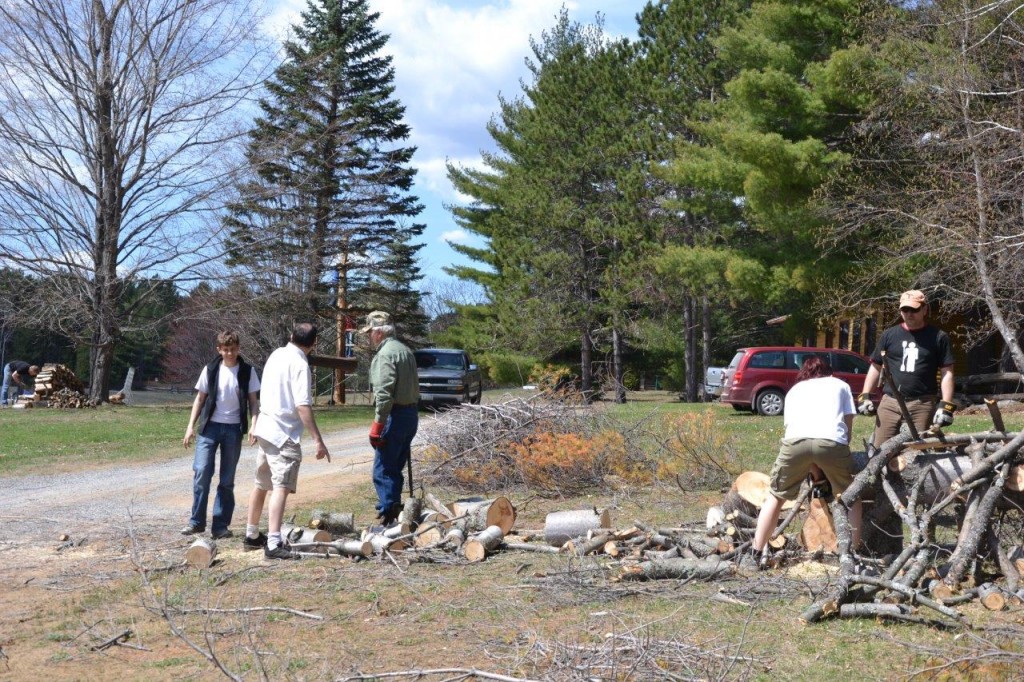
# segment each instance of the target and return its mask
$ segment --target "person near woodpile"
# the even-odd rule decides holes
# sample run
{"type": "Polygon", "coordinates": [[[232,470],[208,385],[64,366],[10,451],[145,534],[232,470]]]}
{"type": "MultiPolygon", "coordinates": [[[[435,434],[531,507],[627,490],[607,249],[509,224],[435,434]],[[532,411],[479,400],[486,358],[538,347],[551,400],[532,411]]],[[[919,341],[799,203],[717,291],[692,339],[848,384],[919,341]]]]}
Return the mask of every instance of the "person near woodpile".
{"type": "Polygon", "coordinates": [[[9,404],[13,405],[17,400],[16,396],[27,387],[27,378],[37,376],[41,367],[19,360],[15,360],[6,364],[3,369],[2,390],[0,394],[0,404],[5,406],[9,404]]]}
{"type": "Polygon", "coordinates": [[[930,427],[942,427],[952,424],[955,407],[953,400],[954,389],[953,354],[951,341],[947,333],[928,323],[929,305],[926,295],[920,290],[909,290],[900,295],[899,307],[902,323],[884,330],[871,357],[872,363],[866,376],[862,391],[858,398],[858,412],[868,416],[875,415],[876,423],[872,444],[877,448],[890,438],[898,434],[903,421],[903,415],[891,384],[895,384],[919,433],[930,427]],[[882,371],[890,372],[893,382],[884,381],[884,395],[876,407],[869,395],[881,381],[882,371]],[[941,391],[941,401],[936,405],[936,397],[941,391]]]}
{"type": "Polygon", "coordinates": [[[374,419],[369,432],[370,443],[375,451],[373,481],[378,497],[377,512],[382,524],[388,525],[397,519],[402,509],[401,495],[404,480],[403,469],[410,462],[411,444],[418,428],[419,387],[415,357],[412,351],[395,337],[395,327],[388,312],[374,311],[367,316],[365,325],[359,332],[369,335],[370,347],[375,351],[370,370],[370,381],[374,404],[374,419]]]}
{"type": "MultiPolygon", "coordinates": [[[[235,473],[241,453],[243,434],[250,431],[250,418],[254,426],[259,414],[258,393],[261,387],[257,372],[240,354],[239,335],[232,331],[220,331],[216,340],[217,357],[201,371],[195,388],[197,392],[182,442],[187,449],[195,437],[193,501],[189,523],[181,532],[185,535],[201,533],[206,529],[207,509],[213,475],[217,466],[217,451],[220,451],[219,479],[213,509],[211,533],[214,540],[233,536],[230,525],[235,505],[234,487],[235,473]]],[[[250,433],[249,444],[255,444],[254,436],[250,433]]]]}
{"type": "Polygon", "coordinates": [[[302,458],[300,439],[305,429],[311,435],[316,448],[316,459],[332,460],[314,418],[310,369],[307,357],[315,346],[318,329],[312,323],[298,323],[293,328],[288,345],[275,350],[268,358],[263,371],[260,417],[253,430],[259,447],[255,485],[250,497],[244,550],[263,548],[266,557],[276,559],[298,559],[299,555],[291,551],[280,533],[288,494],[296,492],[299,469],[302,458]],[[270,495],[267,536],[259,532],[259,524],[268,491],[270,495]]]}
{"type": "MultiPolygon", "coordinates": [[[[819,355],[809,355],[803,362],[795,384],[787,394],[784,407],[784,436],[770,475],[770,495],[760,511],[752,544],[755,554],[762,552],[778,522],[779,513],[784,502],[797,499],[802,484],[810,473],[816,482],[826,477],[835,495],[841,494],[853,480],[853,463],[849,443],[856,409],[849,384],[835,377],[827,359],[819,355]]],[[[860,537],[861,505],[859,499],[850,510],[849,518],[852,530],[853,548],[859,547],[860,537]]]]}

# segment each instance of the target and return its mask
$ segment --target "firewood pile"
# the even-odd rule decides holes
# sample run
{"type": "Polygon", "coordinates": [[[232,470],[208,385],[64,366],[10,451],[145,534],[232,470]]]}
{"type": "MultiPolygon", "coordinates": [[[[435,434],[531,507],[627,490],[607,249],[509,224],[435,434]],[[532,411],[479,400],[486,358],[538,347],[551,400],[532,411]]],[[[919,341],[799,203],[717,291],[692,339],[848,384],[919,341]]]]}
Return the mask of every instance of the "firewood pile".
{"type": "Polygon", "coordinates": [[[49,394],[46,403],[50,408],[67,409],[96,408],[100,402],[94,398],[90,398],[81,392],[67,388],[63,388],[55,392],[49,394]]]}
{"type": "Polygon", "coordinates": [[[35,378],[33,400],[53,408],[66,409],[77,409],[98,406],[99,401],[88,397],[84,392],[84,386],[71,369],[61,364],[44,364],[35,378]]]}
{"type": "Polygon", "coordinates": [[[44,364],[35,378],[34,387],[36,400],[46,400],[54,393],[64,390],[80,393],[84,391],[84,386],[71,369],[61,364],[44,364]]]}

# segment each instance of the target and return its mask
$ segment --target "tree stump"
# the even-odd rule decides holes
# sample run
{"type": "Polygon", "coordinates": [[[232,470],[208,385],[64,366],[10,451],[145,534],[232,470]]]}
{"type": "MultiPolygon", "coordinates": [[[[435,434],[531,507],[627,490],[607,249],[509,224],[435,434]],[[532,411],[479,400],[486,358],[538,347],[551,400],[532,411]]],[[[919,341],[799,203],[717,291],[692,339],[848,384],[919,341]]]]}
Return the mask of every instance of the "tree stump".
{"type": "Polygon", "coordinates": [[[821,550],[833,553],[837,553],[838,547],[831,511],[821,498],[811,498],[808,513],[800,533],[800,540],[804,549],[811,552],[821,550]]]}
{"type": "Polygon", "coordinates": [[[195,539],[191,546],[186,550],[185,559],[186,563],[192,567],[202,569],[209,568],[217,554],[217,547],[214,540],[200,537],[195,539]]]}

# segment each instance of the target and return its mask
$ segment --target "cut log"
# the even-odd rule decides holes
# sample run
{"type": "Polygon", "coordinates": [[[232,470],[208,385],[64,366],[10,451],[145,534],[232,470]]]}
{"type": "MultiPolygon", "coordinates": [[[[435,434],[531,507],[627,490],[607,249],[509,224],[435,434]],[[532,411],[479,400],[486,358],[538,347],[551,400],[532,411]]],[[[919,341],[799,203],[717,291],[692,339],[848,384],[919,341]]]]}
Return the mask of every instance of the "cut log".
{"type": "Polygon", "coordinates": [[[281,529],[282,537],[286,539],[290,544],[297,544],[317,542],[329,542],[333,539],[330,533],[325,530],[306,528],[289,524],[282,524],[281,529]]]}
{"type": "Polygon", "coordinates": [[[709,560],[693,560],[677,558],[663,560],[645,561],[638,565],[625,568],[620,576],[621,580],[677,579],[682,580],[690,579],[705,580],[711,580],[730,575],[736,571],[733,564],[727,561],[709,560]]]}
{"type": "Polygon", "coordinates": [[[403,509],[399,517],[399,519],[409,524],[411,529],[415,530],[421,516],[423,505],[423,501],[419,498],[412,497],[406,499],[403,509]]]}
{"type": "Polygon", "coordinates": [[[757,508],[760,509],[767,500],[769,495],[770,480],[768,475],[757,471],[747,471],[739,475],[733,484],[733,488],[739,495],[743,499],[757,508]]]}
{"type": "Polygon", "coordinates": [[[808,513],[800,533],[800,540],[804,549],[811,552],[821,550],[836,554],[838,547],[831,511],[821,498],[811,498],[808,513]]]}
{"type": "Polygon", "coordinates": [[[456,549],[462,546],[465,541],[465,533],[461,528],[453,527],[446,533],[442,541],[443,544],[456,549]]]}
{"type": "Polygon", "coordinates": [[[185,562],[190,566],[201,569],[208,568],[217,556],[217,547],[215,542],[211,539],[200,537],[195,539],[191,546],[187,550],[185,556],[185,562]]]}
{"type": "Polygon", "coordinates": [[[978,589],[978,593],[980,601],[986,609],[994,611],[1003,611],[1006,607],[1006,596],[998,587],[990,583],[984,583],[978,589]]]}
{"type": "Polygon", "coordinates": [[[364,541],[369,542],[373,549],[374,554],[382,554],[387,551],[394,552],[399,552],[408,548],[408,543],[402,539],[395,539],[387,537],[381,534],[373,533],[364,538],[364,541]]]}
{"type": "Polygon", "coordinates": [[[502,548],[510,550],[523,551],[542,553],[558,553],[560,552],[559,548],[548,545],[544,545],[532,543],[514,542],[506,542],[501,545],[502,548]]]}
{"type": "Polygon", "coordinates": [[[544,532],[546,541],[553,546],[562,546],[571,539],[584,537],[589,530],[602,529],[607,529],[611,527],[610,515],[607,509],[600,512],[593,509],[552,512],[546,516],[544,532]]]}
{"type": "Polygon", "coordinates": [[[312,529],[325,531],[333,536],[354,534],[356,532],[354,520],[354,514],[350,513],[329,512],[324,510],[315,510],[312,515],[308,525],[312,529]]]}
{"type": "Polygon", "coordinates": [[[508,534],[515,522],[516,516],[516,509],[506,497],[500,497],[489,500],[481,500],[477,499],[453,502],[449,507],[453,517],[466,516],[468,531],[482,531],[492,526],[499,526],[504,534],[508,534]]]}
{"type": "Polygon", "coordinates": [[[477,562],[482,561],[500,545],[504,537],[504,532],[500,526],[492,525],[487,528],[483,531],[475,535],[465,542],[462,548],[464,556],[471,562],[477,562]]]}
{"type": "Polygon", "coordinates": [[[441,543],[443,539],[443,532],[441,527],[435,524],[421,525],[414,538],[414,545],[418,548],[422,548],[435,546],[441,543]]]}

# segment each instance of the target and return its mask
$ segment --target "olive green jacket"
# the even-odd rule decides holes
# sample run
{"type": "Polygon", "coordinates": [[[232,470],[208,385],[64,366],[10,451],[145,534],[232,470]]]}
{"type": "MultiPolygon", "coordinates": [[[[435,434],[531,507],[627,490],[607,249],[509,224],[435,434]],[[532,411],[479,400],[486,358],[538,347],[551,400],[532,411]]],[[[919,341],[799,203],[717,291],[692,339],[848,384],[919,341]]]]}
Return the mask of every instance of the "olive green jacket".
{"type": "Polygon", "coordinates": [[[407,405],[419,403],[418,378],[415,357],[412,351],[405,345],[393,337],[388,337],[381,342],[371,363],[370,374],[370,382],[375,402],[375,421],[385,423],[394,405],[407,405]]]}

